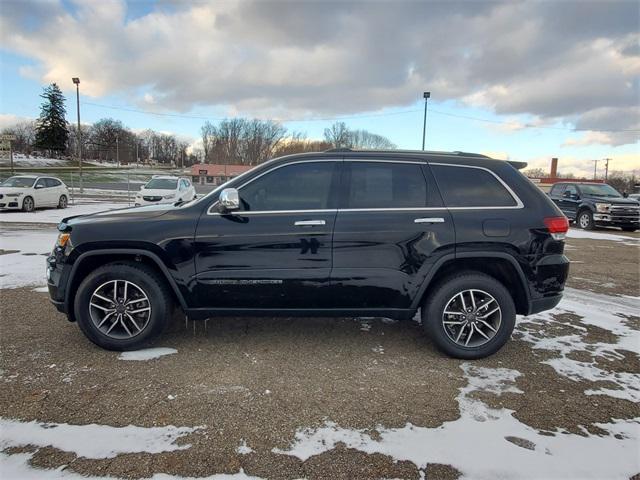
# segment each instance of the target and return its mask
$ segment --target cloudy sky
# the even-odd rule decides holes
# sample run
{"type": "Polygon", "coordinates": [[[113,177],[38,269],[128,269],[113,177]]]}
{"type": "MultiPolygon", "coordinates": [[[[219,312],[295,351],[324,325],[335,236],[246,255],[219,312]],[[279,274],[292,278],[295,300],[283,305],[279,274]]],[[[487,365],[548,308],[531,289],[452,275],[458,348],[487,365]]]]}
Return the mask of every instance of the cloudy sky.
{"type": "Polygon", "coordinates": [[[423,91],[431,91],[427,131],[428,149],[477,151],[527,161],[534,166],[547,166],[551,156],[561,157],[560,170],[593,173],[593,159],[612,158],[611,169],[640,169],[640,10],[636,1],[384,2],[348,2],[198,1],[36,0],[2,0],[0,7],[0,47],[2,75],[0,106],[0,123],[37,115],[42,85],[56,81],[69,98],[69,121],[75,121],[72,75],[81,78],[82,121],[91,122],[108,115],[135,129],[152,128],[197,138],[202,121],[237,115],[278,119],[291,129],[307,132],[310,138],[320,138],[324,128],[338,118],[354,128],[364,128],[387,136],[401,148],[421,148],[423,91]]]}

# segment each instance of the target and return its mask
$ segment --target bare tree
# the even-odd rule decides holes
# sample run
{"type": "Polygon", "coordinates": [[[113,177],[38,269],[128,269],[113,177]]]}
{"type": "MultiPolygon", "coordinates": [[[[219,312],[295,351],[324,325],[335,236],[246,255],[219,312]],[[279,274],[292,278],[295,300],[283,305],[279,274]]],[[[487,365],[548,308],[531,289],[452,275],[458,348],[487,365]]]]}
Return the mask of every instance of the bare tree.
{"type": "Polygon", "coordinates": [[[344,122],[335,122],[332,126],[324,130],[324,136],[325,140],[329,143],[335,148],[351,148],[351,142],[350,133],[348,128],[344,122]]]}

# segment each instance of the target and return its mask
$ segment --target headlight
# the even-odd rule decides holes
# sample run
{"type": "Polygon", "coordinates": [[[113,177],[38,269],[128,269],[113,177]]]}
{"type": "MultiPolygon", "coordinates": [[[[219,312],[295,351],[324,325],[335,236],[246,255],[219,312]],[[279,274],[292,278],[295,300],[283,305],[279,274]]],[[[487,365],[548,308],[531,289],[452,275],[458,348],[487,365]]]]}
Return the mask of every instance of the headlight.
{"type": "Polygon", "coordinates": [[[18,197],[23,195],[23,193],[10,193],[5,195],[8,197],[18,197]]]}
{"type": "Polygon", "coordinates": [[[171,195],[166,195],[162,197],[165,199],[171,199],[175,197],[175,194],[169,194],[171,195]]]}
{"type": "Polygon", "coordinates": [[[56,246],[59,247],[64,248],[68,243],[70,246],[70,233],[60,233],[58,236],[56,243],[56,246]]]}
{"type": "Polygon", "coordinates": [[[610,208],[610,204],[604,203],[597,203],[595,204],[597,212],[604,213],[608,213],[610,208]]]}

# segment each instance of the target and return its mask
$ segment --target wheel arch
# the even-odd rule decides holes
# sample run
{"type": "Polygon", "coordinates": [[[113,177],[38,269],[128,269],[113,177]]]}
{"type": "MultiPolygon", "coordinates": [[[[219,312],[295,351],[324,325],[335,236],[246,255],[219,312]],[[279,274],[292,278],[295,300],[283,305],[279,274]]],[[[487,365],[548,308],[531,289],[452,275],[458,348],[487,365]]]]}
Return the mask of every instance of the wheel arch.
{"type": "Polygon", "coordinates": [[[99,249],[82,253],[74,262],[69,277],[65,294],[65,303],[70,320],[74,321],[73,314],[73,305],[75,294],[80,283],[86,276],[90,272],[97,267],[105,264],[120,261],[140,262],[154,269],[167,281],[174,298],[184,311],[188,310],[187,304],[174,279],[166,266],[158,256],[152,252],[141,249],[99,249]]]}
{"type": "Polygon", "coordinates": [[[422,285],[412,304],[412,310],[417,310],[429,293],[429,289],[448,276],[464,271],[475,271],[489,275],[502,283],[510,292],[515,304],[517,314],[528,315],[530,306],[530,293],[524,272],[514,257],[506,253],[498,252],[468,252],[448,255],[440,259],[431,270],[422,285]]]}

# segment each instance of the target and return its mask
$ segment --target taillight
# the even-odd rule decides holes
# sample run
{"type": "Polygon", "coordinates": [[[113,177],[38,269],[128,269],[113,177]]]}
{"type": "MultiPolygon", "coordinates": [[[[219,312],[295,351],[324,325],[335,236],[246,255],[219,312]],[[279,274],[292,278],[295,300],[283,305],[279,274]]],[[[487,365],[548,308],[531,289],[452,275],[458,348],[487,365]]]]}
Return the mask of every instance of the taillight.
{"type": "Polygon", "coordinates": [[[563,216],[557,217],[550,217],[544,218],[544,223],[552,237],[557,240],[561,240],[565,239],[567,232],[569,228],[569,223],[567,217],[563,216]]]}

